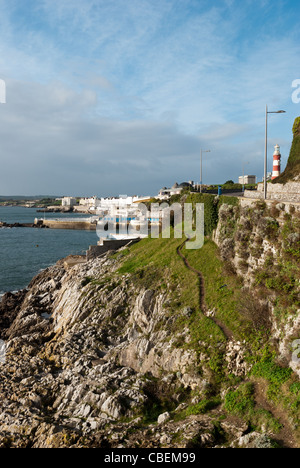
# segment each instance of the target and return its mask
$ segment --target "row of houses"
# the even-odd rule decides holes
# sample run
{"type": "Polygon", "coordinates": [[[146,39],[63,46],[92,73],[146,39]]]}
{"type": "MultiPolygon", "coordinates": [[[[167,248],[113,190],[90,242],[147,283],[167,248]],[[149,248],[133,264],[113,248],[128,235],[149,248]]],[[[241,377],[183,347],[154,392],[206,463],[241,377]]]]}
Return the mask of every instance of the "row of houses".
{"type": "MultiPolygon", "coordinates": [[[[140,203],[149,201],[152,197],[148,196],[141,197],[135,196],[127,196],[100,198],[95,196],[91,197],[83,198],[78,199],[74,197],[62,197],[62,207],[78,208],[78,211],[93,211],[97,214],[102,214],[111,209],[111,207],[120,207],[120,206],[128,208],[140,203]]],[[[171,188],[163,187],[159,192],[156,198],[160,200],[166,200],[175,195],[180,195],[184,189],[198,189],[198,186],[192,181],[179,184],[176,182],[171,188]]],[[[245,185],[250,184],[256,184],[256,176],[250,175],[246,175],[239,177],[239,184],[245,185]]]]}
{"type": "Polygon", "coordinates": [[[109,209],[114,206],[118,206],[129,207],[135,205],[133,204],[149,201],[151,197],[149,196],[140,197],[136,196],[130,197],[126,196],[115,197],[107,198],[98,198],[95,196],[88,198],[82,198],[78,199],[74,197],[63,197],[61,200],[63,207],[67,207],[72,208],[79,207],[86,208],[87,211],[101,211],[109,209]]]}
{"type": "Polygon", "coordinates": [[[158,199],[163,200],[167,200],[172,196],[176,195],[180,195],[183,190],[187,188],[189,188],[193,189],[194,188],[194,184],[193,180],[188,182],[184,182],[180,184],[179,185],[176,181],[175,183],[171,188],[163,187],[159,192],[157,196],[158,199]]]}
{"type": "MultiPolygon", "coordinates": [[[[192,180],[188,182],[184,182],[180,184],[176,183],[170,188],[163,187],[159,192],[157,196],[158,200],[169,200],[171,196],[177,195],[181,195],[182,191],[188,188],[189,189],[198,191],[199,189],[199,184],[195,184],[192,180]]],[[[239,177],[239,184],[243,185],[252,184],[256,184],[256,176],[252,175],[246,175],[239,177]]],[[[204,189],[208,186],[203,186],[204,189]]]]}

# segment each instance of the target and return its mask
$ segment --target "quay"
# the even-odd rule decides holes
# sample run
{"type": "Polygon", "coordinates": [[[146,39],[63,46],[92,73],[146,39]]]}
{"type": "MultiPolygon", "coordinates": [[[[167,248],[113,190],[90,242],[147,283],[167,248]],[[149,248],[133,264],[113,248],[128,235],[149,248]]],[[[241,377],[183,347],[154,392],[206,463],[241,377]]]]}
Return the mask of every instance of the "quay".
{"type": "Polygon", "coordinates": [[[86,219],[76,219],[50,219],[46,220],[40,219],[35,219],[34,225],[38,227],[42,227],[50,229],[78,230],[96,231],[97,225],[97,220],[92,218],[86,219]]]}
{"type": "Polygon", "coordinates": [[[0,222],[0,228],[47,228],[47,226],[43,225],[37,225],[33,223],[12,223],[0,222]]]}
{"type": "Polygon", "coordinates": [[[24,228],[47,229],[53,229],[76,230],[83,230],[96,231],[97,226],[97,222],[95,221],[79,220],[81,221],[57,220],[39,220],[35,219],[34,223],[12,223],[0,222],[0,228],[24,228]]]}

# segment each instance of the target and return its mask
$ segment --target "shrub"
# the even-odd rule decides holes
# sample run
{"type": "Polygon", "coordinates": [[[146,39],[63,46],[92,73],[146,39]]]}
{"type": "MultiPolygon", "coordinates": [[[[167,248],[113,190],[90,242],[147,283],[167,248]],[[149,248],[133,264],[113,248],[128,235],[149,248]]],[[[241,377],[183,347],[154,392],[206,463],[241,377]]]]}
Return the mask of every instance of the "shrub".
{"type": "Polygon", "coordinates": [[[222,401],[218,398],[213,398],[211,399],[205,399],[201,401],[197,404],[187,408],[186,412],[186,416],[196,415],[200,414],[204,414],[220,405],[222,401]]]}
{"type": "Polygon", "coordinates": [[[271,358],[266,360],[265,360],[258,363],[254,366],[252,372],[255,376],[264,378],[270,382],[276,384],[281,385],[285,383],[290,377],[293,371],[289,368],[284,368],[277,365],[271,358]]]}
{"type": "Polygon", "coordinates": [[[254,387],[252,383],[246,383],[242,385],[236,390],[228,392],[225,398],[225,410],[229,413],[233,414],[237,416],[242,416],[248,413],[253,409],[255,405],[254,392],[254,387]]]}
{"type": "Polygon", "coordinates": [[[266,330],[270,330],[272,325],[269,306],[267,301],[261,301],[253,296],[253,293],[251,293],[251,290],[245,290],[241,296],[240,300],[239,311],[247,320],[251,321],[255,330],[259,330],[262,329],[266,330]]]}
{"type": "Polygon", "coordinates": [[[85,277],[81,282],[81,286],[84,287],[90,283],[92,283],[90,282],[94,279],[90,277],[85,277]]]}

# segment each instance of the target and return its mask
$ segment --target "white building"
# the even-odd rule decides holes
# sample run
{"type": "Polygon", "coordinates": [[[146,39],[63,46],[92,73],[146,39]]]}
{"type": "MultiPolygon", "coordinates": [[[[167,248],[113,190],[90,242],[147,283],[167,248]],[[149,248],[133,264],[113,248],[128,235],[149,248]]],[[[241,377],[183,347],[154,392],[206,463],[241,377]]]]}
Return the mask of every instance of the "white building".
{"type": "Polygon", "coordinates": [[[188,182],[184,182],[179,185],[178,185],[177,181],[170,189],[165,187],[161,189],[157,197],[158,199],[163,200],[168,200],[171,196],[176,195],[180,195],[183,190],[188,188],[192,189],[194,186],[193,180],[188,182]]]}
{"type": "Polygon", "coordinates": [[[110,212],[113,208],[120,209],[136,208],[136,204],[148,201],[152,198],[150,196],[140,197],[135,196],[131,197],[125,195],[117,198],[113,197],[103,198],[97,198],[96,196],[89,198],[81,198],[79,203],[82,210],[95,211],[97,215],[102,216],[110,212]]]}
{"type": "Polygon", "coordinates": [[[76,205],[76,198],[72,197],[63,197],[62,200],[62,206],[65,207],[72,207],[76,205]]]}
{"type": "Polygon", "coordinates": [[[135,197],[129,196],[121,196],[118,198],[101,198],[101,201],[100,205],[101,207],[112,206],[131,206],[135,203],[138,203],[144,201],[150,200],[150,196],[141,197],[133,196],[135,197]]]}
{"type": "Polygon", "coordinates": [[[85,206],[90,208],[94,208],[94,209],[98,206],[100,206],[101,200],[99,199],[95,196],[88,198],[81,198],[79,202],[79,203],[81,206],[85,206]]]}
{"type": "Polygon", "coordinates": [[[254,175],[246,175],[244,176],[240,176],[239,179],[239,184],[244,185],[252,184],[256,184],[256,176],[254,175]]]}

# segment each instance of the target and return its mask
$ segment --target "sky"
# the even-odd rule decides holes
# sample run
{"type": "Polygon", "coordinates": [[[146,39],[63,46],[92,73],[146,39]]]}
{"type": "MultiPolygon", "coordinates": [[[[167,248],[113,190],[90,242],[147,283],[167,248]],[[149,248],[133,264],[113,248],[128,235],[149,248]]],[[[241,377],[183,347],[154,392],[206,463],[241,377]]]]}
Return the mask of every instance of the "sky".
{"type": "Polygon", "coordinates": [[[155,195],[163,187],[190,180],[200,182],[200,150],[211,152],[203,154],[203,183],[223,183],[230,179],[236,181],[242,173],[256,175],[261,182],[264,170],[265,114],[267,105],[270,112],[283,109],[287,114],[268,114],[268,142],[269,168],[271,172],[274,146],[280,144],[283,168],[287,161],[292,140],[292,127],[295,118],[300,115],[300,91],[300,5],[299,0],[85,0],[0,0],[0,89],[4,81],[6,88],[6,102],[0,105],[0,195],[42,195],[73,196],[155,195]]]}

